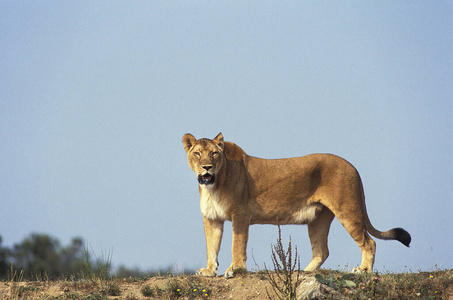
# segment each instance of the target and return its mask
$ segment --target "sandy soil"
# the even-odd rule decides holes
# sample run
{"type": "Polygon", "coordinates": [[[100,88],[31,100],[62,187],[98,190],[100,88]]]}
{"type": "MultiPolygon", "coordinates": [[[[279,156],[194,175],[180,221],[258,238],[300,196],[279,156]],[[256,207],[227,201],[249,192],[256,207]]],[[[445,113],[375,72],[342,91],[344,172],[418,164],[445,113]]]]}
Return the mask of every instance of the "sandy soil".
{"type": "Polygon", "coordinates": [[[228,279],[221,277],[211,278],[207,278],[195,276],[184,276],[156,277],[144,280],[130,280],[124,279],[102,283],[61,281],[23,282],[18,283],[6,282],[0,282],[0,299],[107,299],[151,299],[268,299],[266,292],[266,287],[273,296],[272,288],[267,280],[262,275],[254,273],[249,273],[242,276],[238,276],[234,278],[228,279]],[[118,296],[109,295],[105,297],[104,295],[108,293],[109,285],[113,283],[117,289],[118,296]],[[143,295],[143,291],[146,286],[152,296],[147,297],[143,295]]]}

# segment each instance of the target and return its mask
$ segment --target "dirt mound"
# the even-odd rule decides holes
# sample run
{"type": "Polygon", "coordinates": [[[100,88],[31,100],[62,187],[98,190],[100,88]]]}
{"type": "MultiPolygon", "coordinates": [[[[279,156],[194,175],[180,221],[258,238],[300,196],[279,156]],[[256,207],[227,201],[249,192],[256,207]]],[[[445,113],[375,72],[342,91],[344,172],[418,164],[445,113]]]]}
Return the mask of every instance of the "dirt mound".
{"type": "MultiPolygon", "coordinates": [[[[268,292],[273,299],[278,299],[269,281],[269,276],[275,276],[275,271],[270,275],[265,272],[246,272],[230,279],[222,277],[209,278],[191,275],[176,276],[172,275],[147,278],[112,279],[106,280],[97,279],[89,280],[65,280],[23,281],[19,282],[7,281],[0,282],[0,299],[50,299],[54,300],[79,299],[87,300],[108,299],[123,299],[127,300],[140,299],[268,299],[268,292]]],[[[320,270],[316,273],[300,272],[302,283],[297,291],[298,296],[338,299],[345,298],[365,299],[369,298],[406,299],[418,298],[423,299],[453,299],[453,270],[411,273],[367,274],[354,275],[344,272],[325,270],[320,270]]],[[[285,290],[283,283],[279,281],[280,287],[285,290]]]]}

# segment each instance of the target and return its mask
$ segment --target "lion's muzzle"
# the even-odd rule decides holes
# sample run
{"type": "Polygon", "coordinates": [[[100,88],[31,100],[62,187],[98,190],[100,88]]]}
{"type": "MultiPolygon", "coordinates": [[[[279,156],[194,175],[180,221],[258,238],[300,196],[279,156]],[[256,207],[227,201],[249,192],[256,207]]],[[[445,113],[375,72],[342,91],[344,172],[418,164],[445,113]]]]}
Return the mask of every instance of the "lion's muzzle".
{"type": "Polygon", "coordinates": [[[207,173],[203,175],[198,175],[198,180],[199,184],[204,185],[209,185],[214,184],[215,179],[215,175],[212,175],[207,173]]]}

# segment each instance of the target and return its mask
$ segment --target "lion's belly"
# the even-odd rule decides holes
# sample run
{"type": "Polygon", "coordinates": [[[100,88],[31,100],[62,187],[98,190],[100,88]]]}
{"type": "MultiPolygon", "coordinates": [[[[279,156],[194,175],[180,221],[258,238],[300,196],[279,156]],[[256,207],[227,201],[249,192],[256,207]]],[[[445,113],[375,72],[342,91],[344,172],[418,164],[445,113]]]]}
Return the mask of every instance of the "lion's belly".
{"type": "Polygon", "coordinates": [[[313,221],[318,215],[324,206],[320,204],[311,204],[296,210],[292,209],[288,209],[284,207],[281,207],[277,210],[271,210],[267,212],[262,211],[259,213],[252,214],[251,221],[252,224],[273,224],[277,225],[294,224],[307,224],[313,221]]]}
{"type": "Polygon", "coordinates": [[[290,218],[289,217],[290,224],[307,224],[313,221],[317,216],[322,209],[323,205],[319,204],[312,204],[292,214],[290,218]]]}

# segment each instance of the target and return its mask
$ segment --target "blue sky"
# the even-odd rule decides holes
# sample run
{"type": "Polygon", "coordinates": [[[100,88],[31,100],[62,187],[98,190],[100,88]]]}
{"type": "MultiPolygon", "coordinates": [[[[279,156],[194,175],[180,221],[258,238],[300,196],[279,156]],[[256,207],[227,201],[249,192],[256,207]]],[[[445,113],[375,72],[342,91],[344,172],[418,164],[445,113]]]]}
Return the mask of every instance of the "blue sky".
{"type": "MultiPolygon", "coordinates": [[[[452,134],[453,122],[453,4],[447,0],[434,3],[419,1],[282,1],[0,1],[0,234],[5,245],[14,245],[32,232],[48,233],[67,243],[75,236],[82,236],[97,252],[112,249],[114,264],[149,269],[172,266],[178,269],[198,269],[206,263],[204,237],[196,178],[189,169],[181,140],[185,133],[212,138],[221,131],[226,140],[235,142],[250,155],[266,158],[294,157],[319,152],[333,153],[344,157],[357,167],[364,183],[368,212],[373,225],[382,231],[401,226],[411,233],[413,241],[409,249],[394,241],[377,241],[376,269],[380,271],[429,270],[435,267],[452,268],[453,184],[452,134]]],[[[323,268],[351,268],[360,264],[360,249],[335,219],[329,238],[330,255],[323,268]]],[[[248,269],[270,265],[270,245],[276,241],[277,227],[256,225],[251,227],[248,249],[248,269]]],[[[311,253],[306,226],[284,226],[282,230],[284,241],[290,235],[298,247],[303,267],[310,261],[311,253]]],[[[226,223],[220,258],[220,272],[224,271],[231,262],[231,223],[226,223]]]]}

